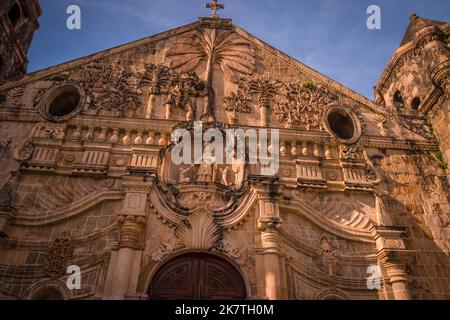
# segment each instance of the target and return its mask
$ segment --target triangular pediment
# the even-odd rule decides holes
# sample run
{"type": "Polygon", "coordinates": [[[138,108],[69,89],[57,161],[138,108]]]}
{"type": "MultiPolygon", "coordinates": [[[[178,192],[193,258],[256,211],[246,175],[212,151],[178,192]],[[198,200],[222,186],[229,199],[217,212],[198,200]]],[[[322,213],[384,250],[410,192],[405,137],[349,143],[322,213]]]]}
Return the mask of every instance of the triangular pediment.
{"type": "Polygon", "coordinates": [[[4,107],[16,103],[23,108],[37,108],[43,96],[52,88],[66,82],[79,84],[86,92],[87,108],[89,114],[101,114],[132,117],[150,117],[145,109],[150,103],[155,104],[156,119],[185,120],[184,117],[198,118],[213,111],[218,121],[227,122],[234,111],[242,113],[240,125],[259,125],[259,100],[266,98],[270,99],[272,125],[284,127],[287,123],[303,130],[322,130],[319,119],[325,102],[343,105],[351,109],[363,119],[367,128],[365,134],[380,135],[379,128],[389,121],[394,129],[391,135],[408,136],[412,139],[422,139],[422,132],[400,122],[384,112],[377,104],[267,44],[226,19],[201,18],[199,21],[130,43],[26,75],[20,79],[3,84],[0,88],[4,107]],[[274,92],[265,97],[258,94],[258,88],[265,85],[274,92]],[[176,100],[187,94],[193,96],[195,101],[189,100],[190,105],[176,100]],[[169,103],[174,104],[174,112],[169,114],[165,107],[169,103]],[[292,105],[296,106],[296,111],[292,113],[292,105]],[[21,99],[25,92],[28,98],[21,99]],[[295,103],[291,103],[290,99],[297,99],[295,103]],[[238,105],[230,107],[230,102],[238,105]]]}

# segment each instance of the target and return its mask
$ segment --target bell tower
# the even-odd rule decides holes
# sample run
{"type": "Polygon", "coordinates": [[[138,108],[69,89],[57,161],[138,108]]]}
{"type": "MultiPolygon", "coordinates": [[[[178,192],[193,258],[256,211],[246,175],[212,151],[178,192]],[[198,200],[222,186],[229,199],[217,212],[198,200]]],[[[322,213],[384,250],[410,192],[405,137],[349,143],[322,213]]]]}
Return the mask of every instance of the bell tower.
{"type": "Polygon", "coordinates": [[[0,83],[14,77],[22,75],[26,73],[28,62],[27,54],[34,33],[39,27],[38,19],[42,13],[38,0],[2,0],[0,6],[0,83]]]}
{"type": "Polygon", "coordinates": [[[433,131],[440,145],[441,152],[435,154],[444,169],[450,161],[450,133],[449,129],[450,113],[449,97],[450,93],[450,22],[440,21],[424,18],[412,14],[403,39],[399,47],[395,52],[381,76],[375,89],[375,97],[378,104],[385,106],[387,110],[406,121],[424,124],[433,131]]]}

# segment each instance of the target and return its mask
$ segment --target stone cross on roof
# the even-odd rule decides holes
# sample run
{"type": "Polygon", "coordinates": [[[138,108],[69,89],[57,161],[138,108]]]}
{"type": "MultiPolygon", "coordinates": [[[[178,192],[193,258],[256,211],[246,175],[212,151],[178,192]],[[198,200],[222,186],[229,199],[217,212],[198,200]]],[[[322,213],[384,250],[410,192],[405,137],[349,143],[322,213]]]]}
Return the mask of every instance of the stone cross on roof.
{"type": "Polygon", "coordinates": [[[207,3],[206,2],[205,7],[211,9],[212,11],[210,17],[213,18],[219,18],[218,11],[218,10],[223,9],[225,8],[224,4],[220,4],[216,1],[218,0],[212,0],[212,3],[207,3]]]}

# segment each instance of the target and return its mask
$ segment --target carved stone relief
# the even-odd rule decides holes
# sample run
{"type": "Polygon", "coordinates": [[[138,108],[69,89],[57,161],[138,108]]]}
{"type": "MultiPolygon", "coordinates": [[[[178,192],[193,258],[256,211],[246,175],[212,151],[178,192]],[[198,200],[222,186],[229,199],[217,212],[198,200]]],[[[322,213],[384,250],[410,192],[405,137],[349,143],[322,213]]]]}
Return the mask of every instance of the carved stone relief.
{"type": "Polygon", "coordinates": [[[320,249],[317,253],[317,258],[316,262],[319,267],[321,271],[327,274],[331,277],[339,276],[341,272],[341,268],[340,255],[338,250],[334,249],[327,237],[323,236],[320,241],[320,249]]]}
{"type": "Polygon", "coordinates": [[[44,265],[44,270],[46,274],[52,278],[57,278],[65,274],[68,266],[68,263],[72,257],[73,251],[73,245],[69,236],[69,232],[65,232],[53,240],[48,249],[44,265]]]}
{"type": "MultiPolygon", "coordinates": [[[[222,150],[214,150],[212,153],[208,152],[211,142],[204,142],[201,159],[194,159],[195,153],[192,146],[190,163],[199,163],[197,164],[186,164],[174,165],[172,159],[172,151],[176,144],[172,144],[165,149],[163,153],[163,163],[161,173],[160,193],[164,200],[170,208],[176,212],[191,212],[201,207],[216,213],[223,212],[228,212],[234,208],[238,200],[244,193],[248,185],[248,166],[238,162],[235,155],[231,157],[232,161],[228,163],[225,158],[226,152],[226,146],[221,144],[222,150]],[[223,163],[217,161],[216,152],[224,155],[223,163]]],[[[194,131],[193,122],[181,124],[175,128],[183,128],[191,132],[194,131]]],[[[224,129],[218,124],[213,123],[208,125],[204,126],[203,130],[208,130],[210,128],[224,129]]],[[[190,150],[185,150],[182,152],[187,152],[190,150]]],[[[194,136],[192,132],[191,137],[194,136]]]]}

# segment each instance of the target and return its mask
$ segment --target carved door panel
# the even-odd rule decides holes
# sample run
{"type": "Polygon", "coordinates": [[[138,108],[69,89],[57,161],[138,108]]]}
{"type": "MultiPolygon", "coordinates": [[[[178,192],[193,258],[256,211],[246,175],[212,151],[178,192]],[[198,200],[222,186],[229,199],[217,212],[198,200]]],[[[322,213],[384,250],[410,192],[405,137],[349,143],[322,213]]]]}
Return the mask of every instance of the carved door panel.
{"type": "Polygon", "coordinates": [[[238,271],[232,265],[220,258],[206,254],[188,254],[174,259],[165,264],[156,274],[150,286],[148,294],[150,299],[167,299],[171,300],[180,299],[245,299],[246,295],[245,285],[238,271]]]}

